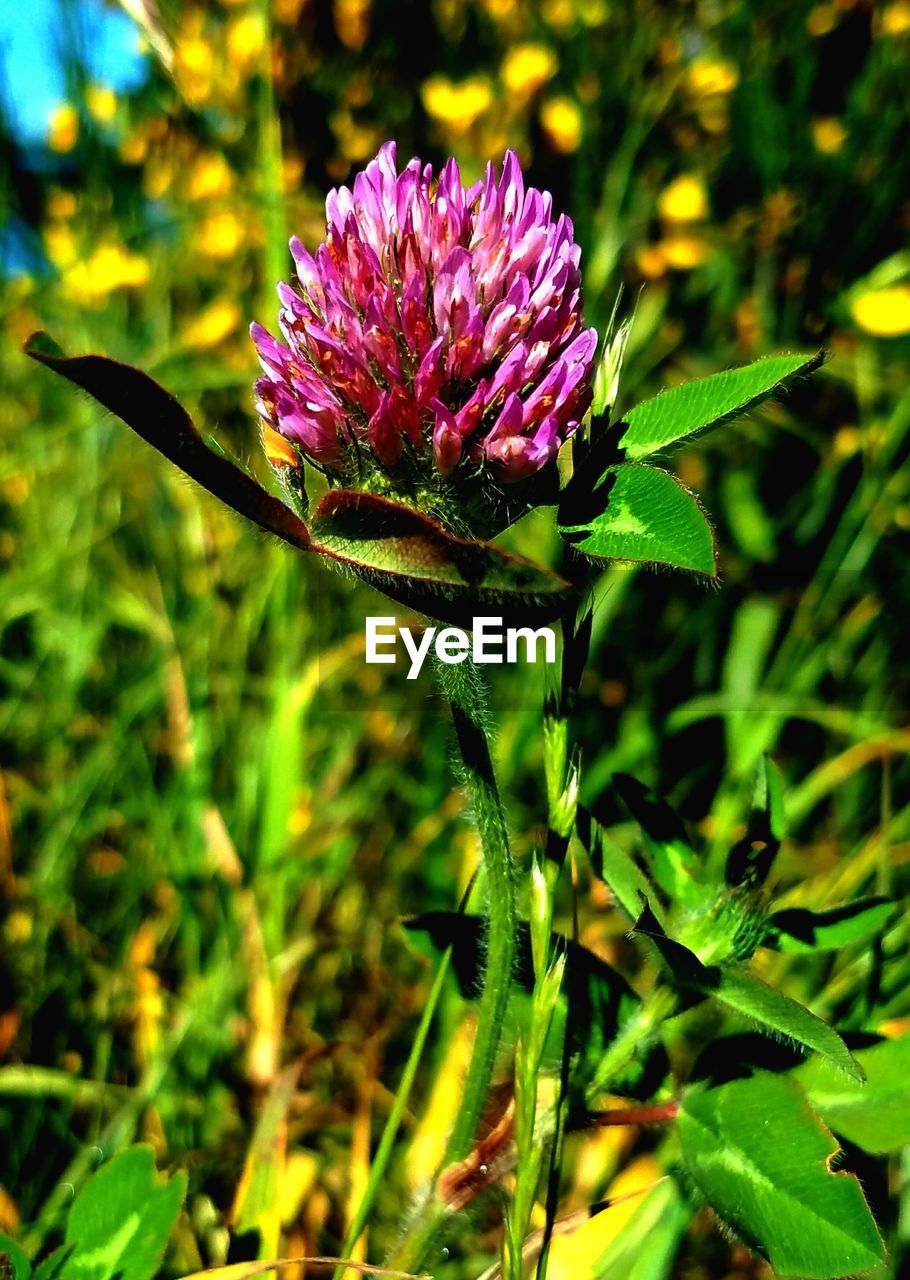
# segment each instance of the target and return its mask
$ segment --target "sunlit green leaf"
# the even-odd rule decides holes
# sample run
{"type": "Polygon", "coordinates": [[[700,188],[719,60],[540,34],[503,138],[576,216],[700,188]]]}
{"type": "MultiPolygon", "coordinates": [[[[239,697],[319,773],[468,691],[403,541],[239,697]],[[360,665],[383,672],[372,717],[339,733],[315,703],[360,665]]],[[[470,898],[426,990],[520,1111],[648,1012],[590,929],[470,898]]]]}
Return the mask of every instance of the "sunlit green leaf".
{"type": "Polygon", "coordinates": [[[0,1280],[29,1280],[31,1273],[31,1266],[28,1258],[24,1251],[6,1234],[0,1231],[0,1280]]]}
{"type": "Polygon", "coordinates": [[[858,1083],[833,1070],[820,1059],[809,1060],[794,1070],[792,1074],[806,1092],[813,1107],[836,1133],[872,1154],[882,1154],[900,1149],[910,1143],[910,1033],[859,1051],[855,1055],[866,1074],[866,1084],[858,1083]]]}
{"type": "Polygon", "coordinates": [[[581,498],[572,495],[564,499],[559,512],[559,531],[577,551],[594,558],[661,564],[714,577],[717,573],[716,551],[712,529],[695,496],[674,477],[658,468],[637,464],[627,464],[610,468],[595,490],[581,498]]]}
{"type": "Polygon", "coordinates": [[[838,1033],[805,1007],[755,977],[744,969],[703,964],[695,953],[665,934],[650,909],[644,909],[635,927],[635,931],[650,939],[676,984],[683,990],[711,998],[775,1036],[783,1037],[825,1056],[841,1070],[856,1079],[862,1080],[862,1070],[838,1033]]]}
{"type": "Polygon", "coordinates": [[[779,1274],[818,1280],[833,1280],[867,1270],[883,1260],[885,1250],[858,1182],[852,1175],[830,1171],[830,1161],[838,1145],[809,1108],[800,1089],[787,1078],[761,1073],[753,1078],[686,1095],[677,1121],[685,1168],[717,1214],[751,1247],[768,1258],[779,1274]]]}
{"type": "Polygon", "coordinates": [[[780,355],[762,359],[748,366],[725,371],[671,388],[640,404],[624,415],[618,429],[621,434],[619,446],[630,460],[637,460],[708,429],[722,424],[757,406],[792,383],[795,379],[808,375],[821,365],[826,357],[824,351],[813,354],[780,355]]]}
{"type": "Polygon", "coordinates": [[[151,1146],[139,1145],[127,1149],[114,1157],[94,1174],[74,1202],[67,1218],[65,1243],[75,1245],[59,1272],[60,1280],[133,1280],[151,1280],[158,1270],[164,1249],[183,1200],[186,1178],[181,1172],[168,1180],[157,1177],[151,1146]]]}

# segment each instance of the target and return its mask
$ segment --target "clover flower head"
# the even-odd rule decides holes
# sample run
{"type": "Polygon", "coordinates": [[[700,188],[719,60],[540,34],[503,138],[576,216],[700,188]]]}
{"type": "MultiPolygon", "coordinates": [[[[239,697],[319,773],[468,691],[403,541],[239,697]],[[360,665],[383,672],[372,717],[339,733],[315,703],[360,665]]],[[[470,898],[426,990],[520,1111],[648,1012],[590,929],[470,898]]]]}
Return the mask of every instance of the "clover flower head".
{"type": "Polygon", "coordinates": [[[525,186],[517,155],[507,152],[499,176],[489,164],[483,179],[465,189],[455,159],[448,160],[438,174],[415,157],[398,173],[395,144],[389,142],[348,188],[333,190],[327,198],[327,237],[312,255],[296,237],[291,241],[298,286],[278,285],[280,341],[256,323],[251,330],[264,373],[256,384],[257,408],[264,422],[337,483],[353,484],[375,474],[394,487],[396,479],[490,475],[499,483],[523,480],[546,466],[576,429],[589,408],[596,332],[583,326],[579,251],[568,216],[553,217],[550,194],[525,186]]]}

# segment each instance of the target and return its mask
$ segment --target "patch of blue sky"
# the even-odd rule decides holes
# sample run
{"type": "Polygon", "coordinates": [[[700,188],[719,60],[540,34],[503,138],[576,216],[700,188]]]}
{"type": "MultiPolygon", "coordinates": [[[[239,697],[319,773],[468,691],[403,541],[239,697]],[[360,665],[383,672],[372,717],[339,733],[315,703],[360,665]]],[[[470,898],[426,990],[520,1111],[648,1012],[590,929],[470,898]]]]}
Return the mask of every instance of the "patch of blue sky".
{"type": "Polygon", "coordinates": [[[9,125],[25,144],[41,141],[46,135],[51,113],[66,97],[65,65],[68,59],[82,64],[90,81],[108,86],[118,92],[129,92],[139,87],[149,75],[146,55],[142,52],[139,28],[123,10],[105,5],[99,0],[0,0],[0,88],[9,125]]]}

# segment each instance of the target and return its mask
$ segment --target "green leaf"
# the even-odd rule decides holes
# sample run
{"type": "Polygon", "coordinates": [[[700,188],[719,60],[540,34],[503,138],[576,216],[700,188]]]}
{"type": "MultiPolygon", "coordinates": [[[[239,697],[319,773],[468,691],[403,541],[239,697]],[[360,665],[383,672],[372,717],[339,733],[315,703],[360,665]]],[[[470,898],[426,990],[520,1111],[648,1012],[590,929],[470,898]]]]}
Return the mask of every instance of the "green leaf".
{"type": "Polygon", "coordinates": [[[633,922],[640,918],[643,899],[650,904],[657,919],[663,924],[661,908],[657,901],[655,888],[629,855],[613,842],[605,830],[587,810],[579,806],[577,824],[579,837],[589,855],[595,875],[607,885],[620,907],[633,922]]]}
{"type": "Polygon", "coordinates": [[[703,964],[695,953],[665,934],[651,911],[645,909],[635,927],[635,932],[652,940],[664,965],[680,988],[714,999],[727,1008],[745,1017],[773,1035],[783,1037],[823,1055],[842,1071],[858,1080],[863,1080],[862,1069],[838,1033],[805,1007],[744,970],[703,964]]]}
{"type": "Polygon", "coordinates": [[[313,535],[297,513],[266,490],[216,443],[204,437],[179,402],[148,375],[133,367],[99,355],[67,357],[48,335],[38,332],[28,340],[25,353],[88,392],[184,472],[235,511],[296,548],[321,554],[379,588],[393,599],[434,618],[469,627],[477,614],[502,615],[505,626],[557,618],[573,592],[569,583],[555,573],[510,554],[492,544],[453,536],[429,517],[407,506],[370,494],[335,489],[324,496],[313,518],[313,535]]]}
{"type": "Polygon", "coordinates": [[[153,1152],[149,1146],[139,1145],[126,1149],[100,1168],[85,1186],[73,1204],[67,1219],[65,1242],[75,1246],[59,1272],[60,1280],[144,1280],[152,1280],[159,1267],[166,1243],[183,1201],[186,1179],[182,1172],[165,1181],[156,1176],[153,1152]]]}
{"type": "Polygon", "coordinates": [[[717,983],[709,993],[722,1004],[772,1032],[787,1038],[822,1055],[854,1079],[862,1081],[862,1070],[838,1033],[805,1007],[747,972],[735,969],[718,970],[717,983]]]}
{"type": "Polygon", "coordinates": [[[382,497],[359,491],[338,489],[327,492],[311,517],[312,550],[329,557],[396,600],[434,618],[471,628],[475,615],[490,614],[503,617],[505,625],[547,620],[561,614],[573,591],[569,583],[552,571],[510,554],[491,543],[456,537],[424,513],[382,497]]]}
{"type": "Polygon", "coordinates": [[[847,945],[866,942],[881,932],[894,912],[894,901],[883,897],[873,897],[819,912],[798,908],[785,909],[773,913],[767,923],[767,931],[763,945],[790,954],[837,950],[847,945]]]}
{"type": "Polygon", "coordinates": [[[866,1083],[861,1085],[832,1070],[825,1062],[815,1058],[802,1064],[791,1073],[805,1091],[813,1107],[835,1132],[870,1153],[879,1155],[898,1150],[910,1143],[910,1033],[857,1052],[856,1056],[866,1074],[866,1083]]]}
{"type": "Polygon", "coordinates": [[[689,1092],[682,1105],[677,1123],[685,1168],[720,1218],[755,1250],[767,1258],[778,1273],[813,1280],[832,1280],[868,1270],[884,1259],[884,1247],[856,1177],[829,1168],[838,1145],[808,1106],[800,1089],[787,1078],[764,1073],[702,1092],[689,1092]]]}
{"type": "Polygon", "coordinates": [[[681,820],[666,800],[631,775],[616,773],[613,777],[613,785],[640,828],[655,880],[672,899],[694,904],[701,902],[703,892],[698,883],[700,864],[681,820]]]}
{"type": "Polygon", "coordinates": [[[178,401],[147,374],[131,366],[100,355],[67,357],[48,334],[38,331],[25,343],[26,354],[86,391],[199,484],[239,514],[298,549],[309,550],[310,540],[306,526],[287,505],[269,493],[215,442],[205,439],[178,401]]]}
{"type": "Polygon", "coordinates": [[[639,464],[626,464],[608,468],[604,478],[593,492],[581,498],[567,493],[559,509],[559,530],[577,551],[594,558],[662,564],[699,573],[712,578],[717,576],[716,548],[711,526],[696,497],[673,476],[659,469],[639,464]]]}
{"type": "Polygon", "coordinates": [[[725,371],[669,389],[637,406],[624,416],[617,429],[622,432],[619,445],[629,460],[645,458],[659,450],[729,421],[754,408],[798,379],[811,373],[823,364],[827,357],[825,351],[812,354],[781,355],[765,358],[747,366],[725,371]]]}
{"type": "Polygon", "coordinates": [[[28,1258],[24,1251],[8,1236],[0,1231],[0,1280],[29,1280],[31,1273],[31,1266],[28,1258]]]}

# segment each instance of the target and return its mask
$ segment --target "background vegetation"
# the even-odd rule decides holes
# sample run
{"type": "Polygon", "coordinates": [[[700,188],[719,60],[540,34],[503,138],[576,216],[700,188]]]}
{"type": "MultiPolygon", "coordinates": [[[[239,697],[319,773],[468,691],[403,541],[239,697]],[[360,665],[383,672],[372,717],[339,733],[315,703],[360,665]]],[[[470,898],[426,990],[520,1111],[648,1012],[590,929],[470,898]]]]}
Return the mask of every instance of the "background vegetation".
{"type": "MultiPolygon", "coordinates": [[[[716,519],[724,580],[715,592],[688,578],[616,569],[603,574],[590,670],[577,718],[588,795],[628,846],[633,835],[607,786],[615,769],[633,773],[666,792],[708,845],[737,837],[761,752],[777,760],[788,787],[788,837],[777,872],[785,904],[821,907],[862,891],[906,892],[910,854],[907,605],[910,586],[910,271],[908,3],[599,3],[595,0],[376,1],[163,4],[162,27],[149,26],[149,81],[126,99],[87,79],[77,39],[65,43],[70,90],[42,146],[25,148],[2,121],[3,310],[0,491],[0,904],[0,1227],[35,1245],[57,1241],[60,1211],[100,1160],[139,1136],[190,1179],[187,1200],[165,1266],[175,1275],[243,1256],[336,1252],[357,1201],[428,988],[427,970],[404,941],[401,917],[454,904],[478,856],[451,769],[446,715],[429,682],[362,665],[362,617],[387,603],[245,529],[112,420],[20,356],[20,342],[43,326],[73,351],[98,349],[146,368],[260,472],[250,386],[256,370],[247,322],[274,320],[274,280],[288,275],[287,232],[318,242],[326,188],[349,178],[386,138],[434,162],[453,152],[472,176],[510,145],[573,218],[584,250],[587,315],[603,327],[621,284],[638,309],[621,397],[630,404],[662,386],[776,350],[830,347],[834,361],[788,398],[676,457],[677,471],[702,494],[716,519]]],[[[381,1257],[441,1153],[466,1049],[465,1009],[453,990],[435,1024],[397,1160],[378,1202],[368,1256],[381,1257]]],[[[908,1027],[910,998],[902,972],[869,992],[870,951],[855,948],[812,962],[768,960],[824,1016],[850,1026],[863,1010],[886,1035],[908,1027]]],[[[505,673],[495,688],[503,775],[519,856],[529,856],[545,819],[537,690],[505,673]]],[[[655,1181],[650,1137],[611,1130],[569,1145],[565,1209],[655,1181]]],[[[766,1276],[768,1268],[711,1232],[703,1215],[687,1236],[674,1275],[766,1276]]],[[[910,1163],[894,1159],[888,1185],[866,1182],[899,1264],[910,1237],[910,1163]]],[[[622,968],[625,927],[603,894],[582,884],[581,939],[622,968]]],[[[576,1276],[625,1221],[617,1208],[582,1245],[554,1249],[550,1276],[576,1276]]],[[[460,1275],[476,1275],[498,1227],[496,1202],[463,1224],[460,1275]]],[[[549,531],[532,520],[509,536],[544,559],[549,531]]]]}

